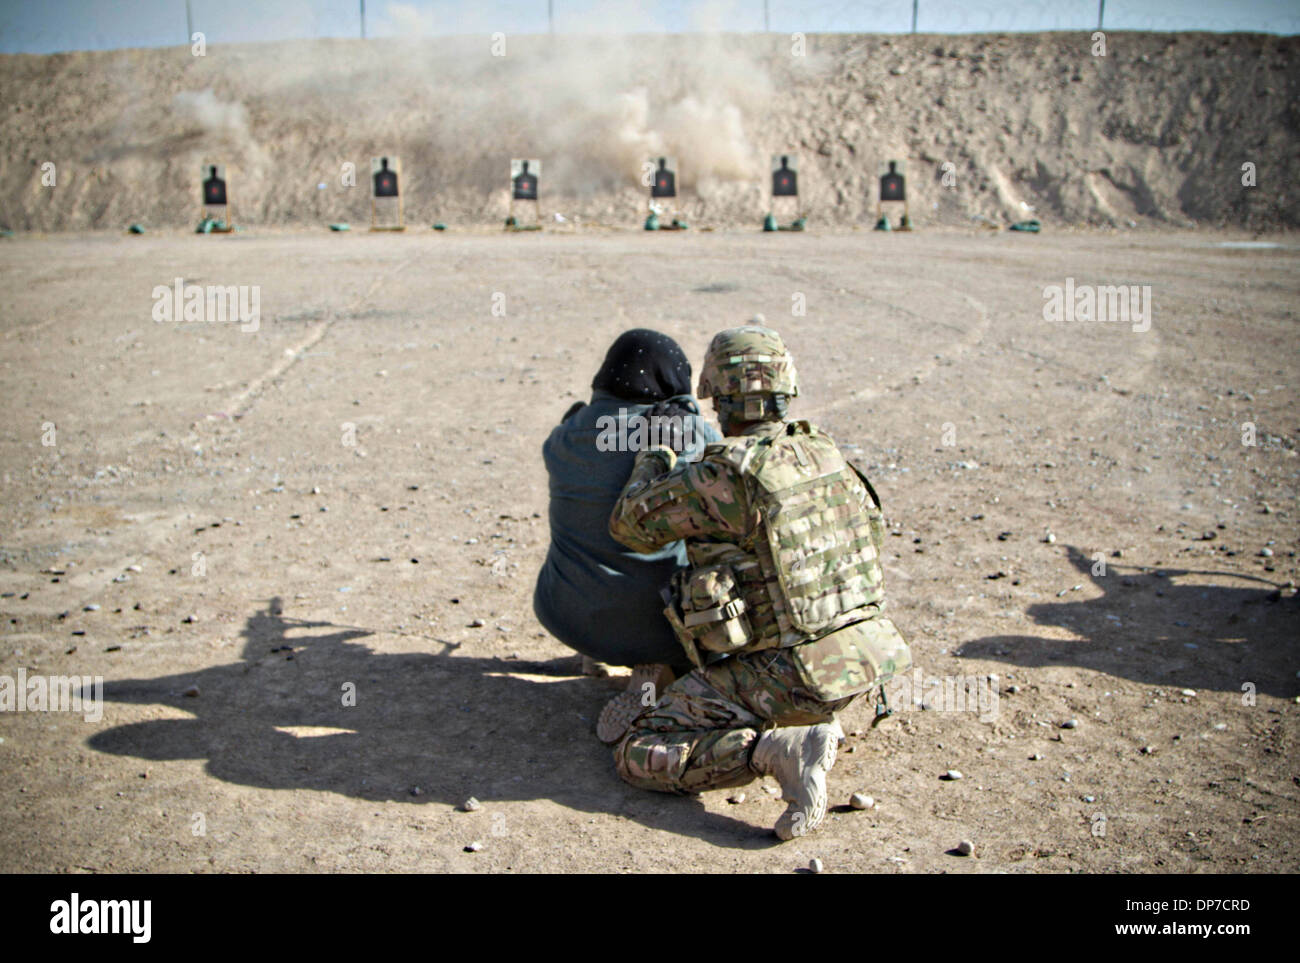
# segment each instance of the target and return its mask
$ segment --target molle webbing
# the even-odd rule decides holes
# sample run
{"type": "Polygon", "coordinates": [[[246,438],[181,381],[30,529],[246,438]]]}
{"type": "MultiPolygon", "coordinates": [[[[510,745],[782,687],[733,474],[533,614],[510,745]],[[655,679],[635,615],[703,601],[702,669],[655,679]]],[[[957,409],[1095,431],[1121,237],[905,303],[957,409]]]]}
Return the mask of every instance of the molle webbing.
{"type": "Polygon", "coordinates": [[[877,511],[857,477],[828,438],[815,432],[779,436],[761,455],[754,470],[762,490],[757,501],[763,516],[775,586],[780,597],[774,601],[783,636],[790,634],[812,638],[853,620],[855,611],[883,599],[883,576],[871,528],[871,513],[877,511]]]}

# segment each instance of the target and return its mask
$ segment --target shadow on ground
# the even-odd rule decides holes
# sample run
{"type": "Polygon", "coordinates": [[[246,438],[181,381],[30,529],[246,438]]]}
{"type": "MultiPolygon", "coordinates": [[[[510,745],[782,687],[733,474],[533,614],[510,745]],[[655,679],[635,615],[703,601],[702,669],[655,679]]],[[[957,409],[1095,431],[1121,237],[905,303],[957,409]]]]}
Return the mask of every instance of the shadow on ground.
{"type": "Polygon", "coordinates": [[[1274,583],[1239,574],[1164,568],[1151,570],[1107,565],[1104,575],[1094,575],[1095,560],[1072,547],[1067,550],[1071,564],[1104,593],[1098,598],[1031,605],[1026,612],[1037,624],[1064,628],[1081,638],[1066,640],[1014,635],[992,636],[964,643],[954,653],[960,657],[996,660],[1022,666],[1079,666],[1149,685],[1242,693],[1244,684],[1253,684],[1257,694],[1291,698],[1300,692],[1296,671],[1300,637],[1300,597],[1284,595],[1274,583]],[[1242,582],[1234,587],[1206,584],[1206,576],[1229,577],[1242,582]]]}
{"type": "Polygon", "coordinates": [[[623,785],[614,770],[610,752],[594,737],[594,718],[614,690],[610,681],[577,676],[577,658],[538,662],[457,655],[449,642],[440,654],[381,654],[356,641],[373,633],[363,629],[285,617],[278,597],[246,621],[242,661],[185,674],[106,683],[105,702],[167,705],[194,715],[192,719],[153,720],[124,724],[91,737],[88,745],[101,752],[152,760],[204,759],[208,774],[229,782],[262,788],[323,790],[367,800],[458,805],[472,795],[488,806],[492,801],[549,799],[572,810],[618,814],[652,828],[698,837],[719,846],[759,850],[776,842],[769,828],[710,813],[698,799],[643,792],[623,785]],[[312,736],[280,730],[299,727],[336,730],[312,736]],[[355,706],[344,706],[344,688],[355,685],[355,706]],[[183,694],[197,685],[197,697],[183,694]]]}

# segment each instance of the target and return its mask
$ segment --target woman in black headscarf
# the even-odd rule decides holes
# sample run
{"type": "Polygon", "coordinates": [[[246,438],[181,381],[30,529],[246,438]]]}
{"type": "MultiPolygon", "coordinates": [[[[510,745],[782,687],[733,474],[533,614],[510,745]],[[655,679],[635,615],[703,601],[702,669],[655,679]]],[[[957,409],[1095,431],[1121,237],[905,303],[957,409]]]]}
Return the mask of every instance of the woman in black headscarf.
{"type": "Polygon", "coordinates": [[[592,382],[592,388],[619,400],[654,404],[676,396],[689,396],[691,392],[691,366],[677,342],[670,337],[647,329],[633,329],[621,335],[608,349],[604,362],[592,382]]]}
{"type": "Polygon", "coordinates": [[[648,671],[650,666],[690,668],[662,612],[661,590],[675,570],[686,564],[685,547],[680,541],[649,555],[638,555],[613,540],[608,533],[609,516],[629,476],[638,449],[668,442],[686,459],[698,458],[705,445],[720,440],[718,432],[704,420],[691,393],[691,366],[678,344],[670,337],[644,328],[625,332],[611,346],[593,381],[590,404],[575,404],[545,442],[543,453],[549,475],[551,544],[534,592],[534,610],[541,624],[561,642],[596,661],[648,671]],[[673,427],[655,437],[652,425],[673,427]]]}

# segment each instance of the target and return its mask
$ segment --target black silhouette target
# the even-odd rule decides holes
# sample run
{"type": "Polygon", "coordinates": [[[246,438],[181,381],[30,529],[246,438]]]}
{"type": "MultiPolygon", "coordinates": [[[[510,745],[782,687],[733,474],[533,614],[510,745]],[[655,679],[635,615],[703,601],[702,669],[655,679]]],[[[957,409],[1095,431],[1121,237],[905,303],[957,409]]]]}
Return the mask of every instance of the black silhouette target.
{"type": "Polygon", "coordinates": [[[905,201],[905,180],[903,174],[897,170],[897,162],[890,160],[888,164],[888,171],[880,177],[880,201],[905,201]]]}
{"type": "Polygon", "coordinates": [[[511,165],[512,181],[512,195],[514,200],[537,201],[540,169],[540,162],[533,160],[514,160],[511,165]]]}
{"type": "Polygon", "coordinates": [[[216,165],[207,165],[205,169],[205,177],[202,184],[203,205],[208,206],[224,206],[228,204],[226,180],[220,175],[225,172],[216,165]]]}
{"type": "Polygon", "coordinates": [[[397,197],[399,193],[398,173],[394,165],[390,165],[389,157],[380,157],[379,162],[379,169],[373,172],[373,195],[377,198],[397,197]]]}
{"type": "Polygon", "coordinates": [[[675,171],[676,165],[672,158],[664,157],[654,159],[655,168],[653,172],[651,186],[651,198],[673,198],[677,196],[675,171]]]}
{"type": "Polygon", "coordinates": [[[772,197],[794,197],[798,195],[797,160],[793,155],[778,155],[773,158],[772,185],[772,197]]]}
{"type": "Polygon", "coordinates": [[[371,230],[399,231],[404,230],[403,207],[403,200],[400,194],[401,172],[402,168],[400,157],[394,155],[372,156],[370,163],[372,182],[371,215],[371,230]],[[389,221],[395,208],[396,222],[389,221]],[[382,211],[385,223],[379,223],[382,211]]]}

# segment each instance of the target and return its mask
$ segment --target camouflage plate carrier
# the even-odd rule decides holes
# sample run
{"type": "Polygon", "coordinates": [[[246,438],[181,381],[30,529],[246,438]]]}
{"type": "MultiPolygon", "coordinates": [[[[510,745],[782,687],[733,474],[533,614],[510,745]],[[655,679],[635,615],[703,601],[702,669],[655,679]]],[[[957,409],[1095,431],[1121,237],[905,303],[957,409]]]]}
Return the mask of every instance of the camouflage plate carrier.
{"type": "Polygon", "coordinates": [[[785,421],[785,407],[798,388],[793,362],[777,331],[748,325],[718,333],[710,344],[700,376],[700,398],[712,398],[729,437],[706,448],[699,461],[678,465],[671,450],[643,450],[610,517],[610,536],[637,552],[650,551],[673,540],[685,538],[691,565],[673,578],[665,613],[696,669],[674,683],[635,720],[615,751],[615,764],[623,780],[641,788],[682,794],[744,784],[759,775],[776,775],[791,806],[776,824],[779,837],[790,839],[797,816],[811,829],[825,815],[825,775],[835,761],[832,722],[857,697],[911,667],[910,650],[890,621],[881,617],[883,524],[878,500],[864,477],[845,461],[830,437],[803,421],[785,421]]]}
{"type": "Polygon", "coordinates": [[[732,654],[790,647],[811,692],[826,701],[860,694],[910,666],[910,652],[892,623],[878,616],[883,600],[883,577],[879,557],[884,530],[880,508],[867,482],[845,460],[831,438],[805,422],[775,423],[760,433],[731,437],[706,449],[705,459],[726,465],[743,484],[755,525],[738,543],[688,540],[691,567],[676,575],[666,613],[693,664],[701,667],[732,654]]]}

